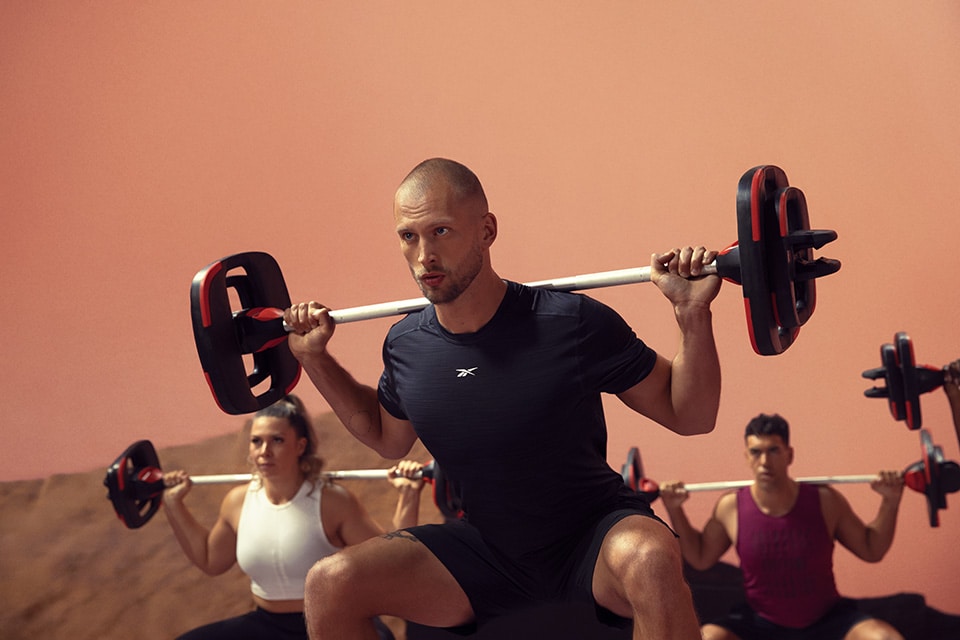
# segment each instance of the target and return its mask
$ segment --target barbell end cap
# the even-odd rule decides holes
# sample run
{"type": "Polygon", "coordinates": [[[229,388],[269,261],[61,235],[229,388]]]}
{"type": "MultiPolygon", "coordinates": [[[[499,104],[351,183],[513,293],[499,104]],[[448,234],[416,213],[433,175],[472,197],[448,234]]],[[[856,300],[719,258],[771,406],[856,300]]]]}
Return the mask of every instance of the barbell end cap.
{"type": "Polygon", "coordinates": [[[916,372],[918,391],[920,394],[932,391],[943,385],[944,381],[944,373],[943,369],[939,369],[927,366],[916,367],[916,372]]]}
{"type": "Polygon", "coordinates": [[[960,492],[960,465],[954,461],[944,461],[940,467],[940,476],[941,488],[944,494],[948,494],[960,492]]]}
{"type": "Polygon", "coordinates": [[[715,259],[716,271],[719,276],[726,280],[738,285],[742,285],[742,279],[739,244],[735,243],[720,252],[715,259]]]}

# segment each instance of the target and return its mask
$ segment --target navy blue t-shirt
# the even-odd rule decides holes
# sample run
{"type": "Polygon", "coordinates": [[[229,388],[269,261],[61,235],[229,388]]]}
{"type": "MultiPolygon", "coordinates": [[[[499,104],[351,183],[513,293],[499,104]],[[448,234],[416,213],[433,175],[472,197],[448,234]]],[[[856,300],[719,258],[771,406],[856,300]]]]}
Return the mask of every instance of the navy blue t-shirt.
{"type": "Polygon", "coordinates": [[[409,421],[446,476],[459,485],[465,515],[491,545],[512,558],[534,555],[591,526],[610,509],[620,494],[632,493],[606,461],[607,434],[600,393],[621,393],[647,377],[657,357],[614,310],[584,295],[536,289],[510,282],[503,300],[492,320],[476,333],[452,334],[439,325],[433,306],[405,317],[390,329],[383,346],[384,371],[379,382],[379,401],[392,416],[409,421]]]}

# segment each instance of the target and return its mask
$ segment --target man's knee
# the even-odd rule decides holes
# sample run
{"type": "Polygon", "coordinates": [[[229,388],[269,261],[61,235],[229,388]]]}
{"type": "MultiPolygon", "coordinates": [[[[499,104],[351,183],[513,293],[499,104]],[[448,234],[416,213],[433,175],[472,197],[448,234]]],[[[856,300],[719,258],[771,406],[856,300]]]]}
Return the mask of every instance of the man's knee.
{"type": "Polygon", "coordinates": [[[852,628],[846,635],[844,640],[904,640],[903,636],[893,627],[889,624],[883,621],[876,619],[870,619],[859,623],[852,628]]]}
{"type": "Polygon", "coordinates": [[[740,637],[721,626],[712,624],[705,624],[701,629],[703,640],[740,640],[740,637]]]}
{"type": "MultiPolygon", "coordinates": [[[[607,575],[619,586],[614,589],[624,599],[632,603],[633,608],[638,607],[637,599],[655,599],[670,598],[675,602],[692,602],[692,595],[683,577],[681,552],[678,543],[670,530],[656,520],[644,518],[612,531],[605,541],[602,556],[605,567],[600,576],[607,575]]],[[[599,593],[608,593],[602,588],[599,593]]]]}
{"type": "Polygon", "coordinates": [[[682,582],[682,558],[679,545],[670,531],[655,521],[651,521],[655,526],[635,529],[615,540],[612,556],[615,565],[620,565],[623,578],[630,581],[647,582],[651,581],[682,582]]]}
{"type": "Polygon", "coordinates": [[[305,584],[305,601],[316,603],[333,603],[340,597],[349,592],[349,587],[351,570],[348,561],[339,554],[334,554],[318,561],[308,572],[305,584]]]}

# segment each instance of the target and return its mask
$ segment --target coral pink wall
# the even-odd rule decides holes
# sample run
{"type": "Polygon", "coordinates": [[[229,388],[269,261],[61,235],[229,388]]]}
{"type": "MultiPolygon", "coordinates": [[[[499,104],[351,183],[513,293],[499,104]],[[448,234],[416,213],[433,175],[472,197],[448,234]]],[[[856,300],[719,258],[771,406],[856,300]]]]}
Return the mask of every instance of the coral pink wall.
{"type": "MultiPolygon", "coordinates": [[[[960,178],[960,8],[950,0],[908,4],[893,1],[788,3],[516,2],[211,3],[35,2],[12,0],[0,4],[0,261],[4,446],[0,447],[0,481],[105,467],[129,442],[146,436],[162,447],[232,431],[242,420],[218,412],[202,380],[189,323],[188,285],[198,269],[223,255],[256,248],[278,256],[294,299],[317,298],[341,308],[417,295],[394,244],[390,216],[392,190],[407,170],[424,157],[443,155],[464,161],[481,175],[502,228],[493,256],[504,277],[531,280],[647,264],[651,252],[694,241],[720,248],[735,240],[734,195],[741,172],[760,163],[779,164],[806,194],[814,227],[837,229],[840,238],[822,253],[843,260],[843,271],[819,283],[819,308],[793,348],[779,358],[756,357],[748,346],[739,289],[725,285],[714,311],[725,378],[719,425],[711,435],[683,440],[609,403],[610,463],[620,466],[630,445],[640,445],[650,477],[694,481],[743,478],[747,470],[740,455],[742,424],[759,411],[781,411],[795,427],[796,475],[859,473],[905,466],[920,458],[918,436],[892,420],[883,401],[864,399],[862,371],[879,365],[879,347],[901,329],[911,332],[919,362],[940,366],[958,356],[957,185],[960,178]]],[[[905,495],[897,539],[885,562],[870,566],[837,551],[838,584],[850,596],[922,591],[934,606],[958,613],[958,494],[932,530],[921,497],[905,495]]],[[[678,338],[669,307],[654,287],[636,285],[596,293],[623,313],[652,345],[670,354],[678,338]]],[[[335,350],[360,378],[374,381],[386,319],[341,327],[335,350]]],[[[958,446],[940,390],[923,397],[924,422],[949,459],[958,459],[958,446]]],[[[862,485],[842,489],[865,519],[872,517],[878,498],[862,485]]],[[[690,503],[692,517],[701,522],[716,496],[699,494],[690,503]]],[[[305,383],[298,388],[318,412],[326,408],[305,383]]]]}

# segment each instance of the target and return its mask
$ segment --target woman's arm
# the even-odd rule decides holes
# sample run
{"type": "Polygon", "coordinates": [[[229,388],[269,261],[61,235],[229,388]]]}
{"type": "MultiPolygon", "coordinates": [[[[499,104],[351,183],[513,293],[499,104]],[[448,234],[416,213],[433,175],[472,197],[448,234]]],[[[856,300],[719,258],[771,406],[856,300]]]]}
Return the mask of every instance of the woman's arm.
{"type": "Polygon", "coordinates": [[[196,520],[184,503],[184,499],[189,492],[192,484],[184,471],[175,471],[164,474],[164,480],[167,487],[164,492],[163,503],[164,512],[177,540],[188,559],[208,575],[219,575],[231,568],[236,561],[236,525],[247,486],[233,488],[222,501],[218,517],[212,528],[208,530],[196,520]]]}

